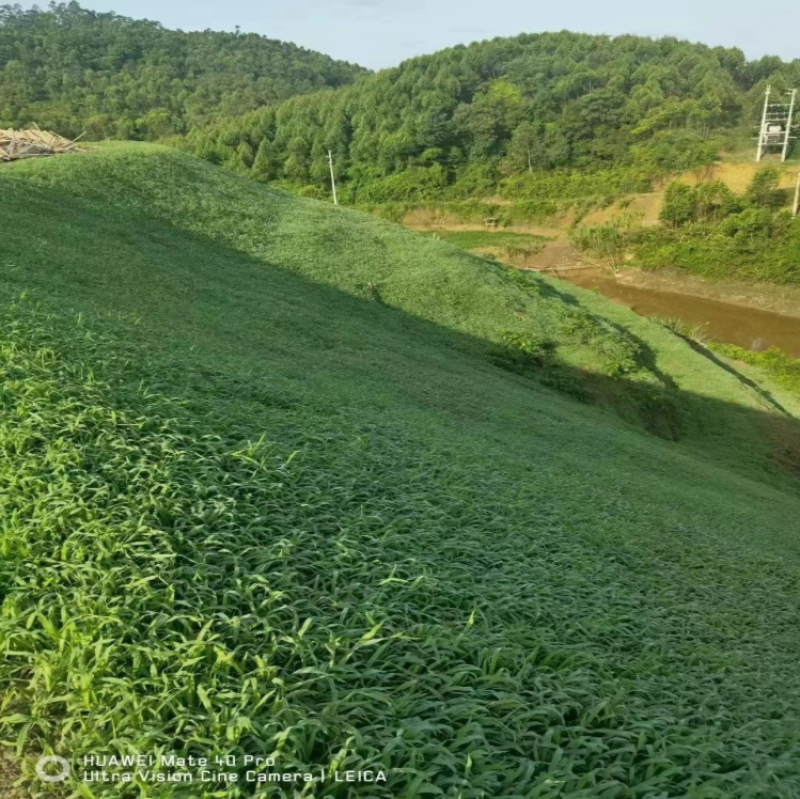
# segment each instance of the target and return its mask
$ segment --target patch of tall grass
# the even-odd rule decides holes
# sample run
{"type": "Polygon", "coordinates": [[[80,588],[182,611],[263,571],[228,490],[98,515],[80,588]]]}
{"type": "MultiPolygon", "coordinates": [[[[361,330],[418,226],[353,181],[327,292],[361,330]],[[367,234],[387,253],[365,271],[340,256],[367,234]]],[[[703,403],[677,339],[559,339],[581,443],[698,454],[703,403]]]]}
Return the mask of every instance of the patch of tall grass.
{"type": "Polygon", "coordinates": [[[710,348],[731,359],[745,362],[761,369],[778,385],[800,395],[800,360],[795,359],[778,348],[770,348],[764,351],[756,352],[733,345],[714,342],[709,342],[710,348]]]}
{"type": "Polygon", "coordinates": [[[502,231],[442,231],[432,234],[437,238],[469,251],[488,249],[496,250],[503,256],[509,258],[520,257],[524,258],[540,253],[548,239],[543,236],[502,231]]]}

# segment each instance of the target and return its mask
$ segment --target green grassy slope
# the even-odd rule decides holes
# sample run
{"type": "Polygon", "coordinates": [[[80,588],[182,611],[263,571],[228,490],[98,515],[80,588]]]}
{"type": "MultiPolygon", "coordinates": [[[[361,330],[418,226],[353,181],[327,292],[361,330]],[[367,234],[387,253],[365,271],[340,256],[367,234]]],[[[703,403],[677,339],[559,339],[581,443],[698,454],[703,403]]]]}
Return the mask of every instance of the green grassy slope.
{"type": "MultiPolygon", "coordinates": [[[[281,770],[384,767],[389,783],[310,785],[305,796],[800,797],[800,683],[798,499],[789,454],[776,451],[793,429],[764,397],[666,331],[585,292],[504,271],[452,247],[355,213],[273,192],[162,148],[118,146],[85,156],[18,163],[0,170],[5,211],[0,249],[0,289],[5,301],[0,334],[0,546],[2,738],[29,754],[53,750],[71,757],[109,752],[275,753],[281,770]],[[541,359],[511,358],[508,333],[554,344],[541,359]],[[680,421],[678,440],[668,440],[646,412],[648,400],[680,421]]],[[[85,796],[282,796],[278,786],[187,784],[83,786],[85,796]]]]}
{"type": "MultiPolygon", "coordinates": [[[[154,145],[110,145],[79,161],[32,162],[4,172],[6,192],[22,181],[23,200],[43,218],[75,217],[75,197],[101,204],[106,213],[73,223],[71,237],[59,236],[58,247],[66,269],[43,276],[46,285],[65,278],[68,287],[75,271],[82,272],[86,226],[113,224],[131,227],[131,217],[160,221],[195,237],[193,246],[203,252],[209,241],[251,257],[251,263],[278,265],[361,298],[380,301],[412,315],[467,335],[458,339],[460,348],[484,361],[498,361],[497,346],[520,340],[556,347],[546,357],[551,368],[527,370],[548,383],[615,409],[625,420],[668,438],[680,438],[683,446],[759,477],[766,468],[772,481],[782,477],[771,465],[776,448],[782,447],[783,429],[776,439],[771,417],[753,427],[752,410],[773,410],[768,400],[731,374],[713,367],[676,336],[598,297],[562,283],[493,266],[480,259],[361,214],[305,200],[243,181],[194,159],[154,145]]],[[[208,283],[208,273],[197,263],[190,278],[179,275],[170,263],[161,267],[158,286],[141,286],[135,269],[119,259],[117,240],[95,235],[93,247],[106,248],[103,271],[82,293],[83,298],[115,303],[120,310],[154,313],[152,303],[166,292],[186,292],[208,283]]],[[[10,225],[8,234],[20,237],[29,257],[37,258],[31,247],[52,247],[32,241],[26,229],[10,225]]],[[[16,276],[19,289],[37,287],[35,272],[16,276]]],[[[239,280],[241,292],[250,293],[251,277],[250,272],[239,280]]],[[[215,282],[223,278],[213,262],[208,266],[215,282]]],[[[325,325],[313,335],[325,338],[325,325]]]]}

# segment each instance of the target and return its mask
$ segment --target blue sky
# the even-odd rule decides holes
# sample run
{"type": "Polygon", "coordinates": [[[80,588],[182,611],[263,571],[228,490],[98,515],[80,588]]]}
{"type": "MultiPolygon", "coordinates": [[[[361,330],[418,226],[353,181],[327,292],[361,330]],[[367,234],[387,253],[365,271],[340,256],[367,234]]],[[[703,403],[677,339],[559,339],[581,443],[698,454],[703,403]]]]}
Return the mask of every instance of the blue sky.
{"type": "Polygon", "coordinates": [[[525,32],[564,30],[612,34],[630,33],[654,36],[670,35],[714,45],[737,46],[751,59],[770,53],[788,59],[800,58],[800,5],[792,0],[762,0],[756,4],[738,0],[672,0],[658,3],[651,0],[573,0],[569,2],[528,0],[290,0],[78,0],[85,7],[159,21],[167,27],[188,30],[233,30],[235,26],[319,51],[375,69],[392,66],[409,57],[432,52],[455,44],[525,32]]]}

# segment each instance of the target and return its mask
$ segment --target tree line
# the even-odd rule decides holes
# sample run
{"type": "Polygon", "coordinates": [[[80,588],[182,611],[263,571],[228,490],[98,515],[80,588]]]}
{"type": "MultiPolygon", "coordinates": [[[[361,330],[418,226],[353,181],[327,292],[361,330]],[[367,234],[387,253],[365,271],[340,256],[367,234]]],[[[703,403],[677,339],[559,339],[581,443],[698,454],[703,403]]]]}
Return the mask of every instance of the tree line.
{"type": "Polygon", "coordinates": [[[766,82],[778,93],[800,84],[800,62],[768,57],[749,62],[740,50],[694,44],[672,38],[610,37],[565,32],[526,34],[450,48],[377,73],[256,34],[170,31],[156,23],[86,10],[74,2],[24,10],[19,6],[0,6],[0,127],[24,127],[34,123],[71,137],[170,140],[215,163],[318,197],[328,196],[327,152],[331,149],[343,201],[364,204],[454,200],[496,194],[534,202],[559,196],[614,196],[646,188],[654,176],[711,162],[732,137],[745,137],[758,117],[766,82]]]}
{"type": "Polygon", "coordinates": [[[740,50],[694,44],[672,38],[654,39],[632,36],[609,37],[562,32],[520,35],[451,48],[360,79],[350,86],[293,98],[285,102],[189,132],[185,146],[209,160],[249,173],[261,180],[282,182],[322,197],[328,180],[326,153],[331,149],[345,199],[365,203],[463,197],[490,193],[503,184],[510,196],[530,196],[542,170],[605,171],[604,182],[635,184],[656,173],[692,167],[712,161],[728,138],[756,120],[767,80],[778,92],[800,83],[800,61],[786,63],[772,56],[749,62],[740,50]]]}
{"type": "Polygon", "coordinates": [[[154,139],[188,132],[213,120],[233,117],[298,94],[346,85],[367,70],[300,47],[253,34],[214,32],[185,32],[165,29],[158,23],[88,10],[72,2],[27,10],[20,6],[0,5],[0,127],[27,127],[34,123],[67,136],[85,135],[87,139],[154,139]]]}

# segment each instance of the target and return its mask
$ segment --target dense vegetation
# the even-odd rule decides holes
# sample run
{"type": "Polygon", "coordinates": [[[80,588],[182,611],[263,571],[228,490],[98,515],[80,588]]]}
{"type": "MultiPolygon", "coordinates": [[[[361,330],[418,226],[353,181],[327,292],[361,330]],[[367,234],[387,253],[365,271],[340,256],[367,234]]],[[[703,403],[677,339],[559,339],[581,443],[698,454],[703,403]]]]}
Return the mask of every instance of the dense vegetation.
{"type": "MultiPolygon", "coordinates": [[[[0,472],[1,732],[25,754],[54,751],[69,756],[154,752],[275,755],[280,770],[385,768],[388,783],[330,783],[304,795],[347,798],[520,796],[541,799],[664,797],[795,799],[800,793],[800,641],[796,476],[785,448],[794,427],[747,385],[663,328],[579,289],[515,272],[365,215],[274,191],[180,154],[148,145],[114,145],[86,155],[20,162],[0,168],[5,214],[0,249],[0,472]],[[636,385],[653,385],[681,414],[680,440],[667,441],[608,411],[630,408],[636,385]],[[543,352],[598,392],[593,405],[542,385],[543,352]]],[[[82,786],[81,796],[162,799],[253,796],[254,785],[212,783],[82,786]]],[[[272,783],[256,794],[277,799],[285,790],[272,783]]],[[[35,781],[36,795],[57,796],[35,781]]]]}
{"type": "Polygon", "coordinates": [[[297,94],[350,83],[365,70],[295,46],[253,34],[170,31],[156,23],[87,10],[74,3],[50,4],[48,11],[0,5],[0,127],[26,127],[33,123],[71,137],[84,133],[89,141],[103,138],[150,139],[182,132],[218,117],[240,114],[297,94]]]}
{"type": "Polygon", "coordinates": [[[746,191],[738,196],[722,180],[710,180],[693,186],[676,180],[667,187],[660,213],[660,226],[640,227],[638,215],[618,210],[608,222],[592,225],[575,225],[570,232],[570,240],[579,249],[609,260],[613,265],[621,265],[628,254],[634,255],[634,264],[647,269],[682,268],[707,278],[766,282],[785,284],[800,282],[800,219],[794,217],[787,206],[790,200],[788,190],[778,188],[780,172],[769,165],[757,171],[746,191]]]}
{"type": "Polygon", "coordinates": [[[777,92],[800,83],[800,60],[787,64],[774,57],[748,62],[740,50],[708,47],[672,39],[655,40],[631,36],[613,38],[562,32],[524,35],[456,47],[403,63],[336,92],[305,96],[191,134],[189,144],[196,153],[270,181],[284,181],[314,194],[325,191],[328,178],[325,154],[332,148],[345,200],[362,204],[489,195],[496,191],[511,198],[548,199],[614,195],[643,189],[653,175],[706,163],[714,158],[727,137],[755,119],[767,80],[777,92]],[[557,168],[560,174],[541,174],[557,168]]]}
{"type": "Polygon", "coordinates": [[[743,196],[737,196],[721,181],[706,182],[693,187],[680,183],[672,183],[667,189],[661,215],[662,226],[647,229],[633,236],[637,262],[646,268],[679,267],[713,279],[723,278],[767,281],[775,283],[800,283],[800,219],[793,217],[786,205],[789,199],[787,191],[778,188],[779,173],[774,168],[766,167],[755,174],[751,184],[743,196]]]}

